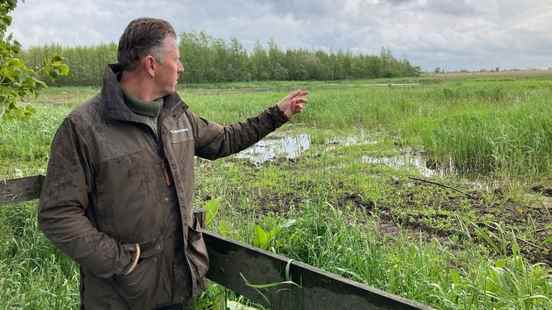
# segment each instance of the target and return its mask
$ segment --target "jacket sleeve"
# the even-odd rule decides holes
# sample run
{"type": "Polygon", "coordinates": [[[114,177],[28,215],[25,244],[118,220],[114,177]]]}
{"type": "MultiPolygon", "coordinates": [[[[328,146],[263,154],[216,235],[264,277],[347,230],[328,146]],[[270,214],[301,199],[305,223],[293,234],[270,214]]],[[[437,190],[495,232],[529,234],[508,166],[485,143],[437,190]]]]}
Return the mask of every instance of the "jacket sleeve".
{"type": "Polygon", "coordinates": [[[93,182],[92,169],[87,156],[86,147],[78,135],[74,125],[70,119],[65,119],[55,135],[51,148],[46,178],[41,191],[38,219],[40,228],[52,243],[77,262],[80,266],[98,277],[109,277],[115,274],[122,274],[131,261],[131,253],[123,246],[106,234],[97,230],[85,213],[90,204],[89,197],[93,182]]]}
{"type": "Polygon", "coordinates": [[[279,127],[287,121],[286,117],[276,105],[269,108],[255,117],[250,118],[243,122],[223,126],[200,117],[190,112],[195,141],[196,155],[207,159],[214,159],[230,155],[238,152],[254,144],[265,136],[279,127]]]}

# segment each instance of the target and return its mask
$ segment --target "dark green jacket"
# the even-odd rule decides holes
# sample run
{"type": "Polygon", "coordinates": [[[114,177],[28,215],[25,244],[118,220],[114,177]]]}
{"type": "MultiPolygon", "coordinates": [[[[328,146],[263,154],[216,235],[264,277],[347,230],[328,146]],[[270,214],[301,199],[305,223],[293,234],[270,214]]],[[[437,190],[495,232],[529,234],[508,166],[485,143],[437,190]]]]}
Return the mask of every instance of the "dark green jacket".
{"type": "Polygon", "coordinates": [[[39,221],[40,227],[47,237],[66,254],[74,259],[81,267],[81,306],[87,309],[150,309],[161,304],[178,301],[187,295],[180,290],[181,282],[175,269],[182,268],[191,272],[191,291],[194,296],[201,290],[200,284],[208,269],[208,257],[202,235],[194,224],[192,212],[192,193],[194,181],[194,156],[210,159],[214,159],[236,153],[253,144],[284,123],[287,119],[276,106],[244,122],[223,126],[206,120],[191,112],[177,94],[166,96],[159,117],[159,140],[147,124],[146,117],[133,113],[124,102],[124,96],[117,79],[118,67],[113,65],[106,68],[101,93],[69,114],[59,128],[52,143],[47,174],[40,198],[39,221]],[[178,208],[180,232],[176,233],[184,254],[181,258],[164,240],[166,219],[170,217],[171,208],[178,208]],[[140,243],[143,254],[136,269],[126,276],[122,275],[131,260],[128,244],[140,243]]]}

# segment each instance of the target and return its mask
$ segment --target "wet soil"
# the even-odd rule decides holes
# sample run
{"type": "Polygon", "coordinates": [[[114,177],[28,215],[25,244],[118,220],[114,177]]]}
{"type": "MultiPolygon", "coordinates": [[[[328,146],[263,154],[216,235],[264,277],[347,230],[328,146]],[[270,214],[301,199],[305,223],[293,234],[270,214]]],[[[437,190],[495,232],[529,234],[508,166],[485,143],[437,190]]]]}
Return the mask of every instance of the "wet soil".
{"type": "Polygon", "coordinates": [[[544,196],[548,197],[552,197],[552,187],[546,187],[543,185],[539,184],[534,186],[530,189],[536,193],[542,194],[544,196]]]}
{"type": "MultiPolygon", "coordinates": [[[[398,204],[391,204],[387,201],[376,202],[377,207],[374,211],[386,225],[396,225],[417,231],[421,231],[431,237],[435,237],[441,240],[445,240],[454,235],[464,239],[469,238],[473,241],[491,246],[489,242],[500,244],[512,239],[512,230],[523,255],[532,263],[544,262],[552,267],[552,250],[546,241],[552,234],[547,228],[552,222],[552,198],[548,204],[526,206],[503,197],[501,191],[494,191],[492,199],[485,199],[486,193],[479,191],[471,191],[464,195],[449,189],[437,188],[429,184],[414,182],[408,182],[405,186],[394,179],[391,183],[395,186],[398,204]],[[523,232],[532,234],[531,241],[520,237],[523,232]],[[426,212],[428,208],[433,208],[436,212],[426,212]],[[482,235],[491,236],[491,242],[482,235]],[[465,218],[460,221],[465,213],[465,218]]],[[[512,252],[511,243],[506,247],[508,252],[512,252]]],[[[498,255],[511,253],[494,253],[498,255]]]]}
{"type": "MultiPolygon", "coordinates": [[[[380,221],[380,230],[387,235],[396,236],[402,230],[417,236],[421,236],[430,240],[436,238],[451,248],[456,249],[474,242],[484,245],[497,255],[511,255],[513,238],[519,245],[521,253],[532,263],[543,262],[552,266],[552,253],[549,241],[552,235],[550,228],[552,221],[552,197],[552,187],[537,185],[531,188],[533,192],[541,195],[549,200],[537,205],[528,205],[514,201],[505,196],[500,188],[493,189],[472,184],[462,187],[470,189],[459,189],[423,179],[391,177],[387,183],[388,196],[377,201],[366,198],[362,193],[346,191],[337,195],[332,203],[337,207],[352,206],[367,213],[378,217],[380,221]]],[[[311,145],[310,137],[306,134],[269,137],[237,155],[240,160],[247,160],[251,165],[260,166],[267,162],[296,161],[311,145]]],[[[443,165],[438,165],[422,153],[409,150],[404,150],[396,156],[362,156],[361,161],[366,164],[383,165],[398,169],[412,168],[425,178],[439,176],[448,176],[456,174],[453,161],[443,165]]],[[[260,216],[270,213],[275,214],[285,214],[292,208],[301,204],[304,200],[296,193],[274,193],[269,191],[255,196],[260,216]]],[[[326,149],[330,150],[335,146],[342,146],[371,143],[369,139],[354,137],[340,137],[326,141],[326,149]]],[[[336,184],[336,189],[343,190],[343,185],[336,184]]],[[[308,186],[302,189],[308,191],[308,186]]]]}
{"type": "Polygon", "coordinates": [[[258,197],[256,200],[259,206],[259,213],[264,214],[272,213],[275,214],[285,214],[292,208],[296,207],[302,203],[303,199],[297,195],[293,193],[267,193],[258,197]]]}
{"type": "Polygon", "coordinates": [[[375,201],[364,197],[362,193],[346,192],[338,197],[335,204],[337,207],[352,206],[380,219],[379,229],[384,234],[395,238],[403,229],[410,235],[430,240],[435,238],[451,249],[461,249],[467,243],[453,240],[470,241],[485,245],[496,255],[511,255],[514,235],[522,254],[532,263],[545,263],[552,267],[552,251],[545,239],[552,237],[552,232],[549,228],[552,223],[552,199],[548,199],[541,205],[523,205],[505,197],[500,189],[494,190],[491,197],[486,197],[490,194],[480,190],[474,190],[461,192],[448,188],[439,187],[432,184],[407,179],[403,180],[393,177],[389,181],[393,199],[375,201]],[[506,249],[501,253],[497,252],[497,248],[506,249]],[[528,234],[532,236],[526,240],[523,236],[528,234]]]}

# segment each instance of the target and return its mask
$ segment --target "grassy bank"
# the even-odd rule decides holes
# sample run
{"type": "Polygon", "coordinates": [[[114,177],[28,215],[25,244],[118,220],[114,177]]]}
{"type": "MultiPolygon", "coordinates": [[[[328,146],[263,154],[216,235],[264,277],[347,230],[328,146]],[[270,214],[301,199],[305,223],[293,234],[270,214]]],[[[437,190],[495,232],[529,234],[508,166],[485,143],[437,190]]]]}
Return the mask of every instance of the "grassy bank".
{"type": "MultiPolygon", "coordinates": [[[[221,208],[210,229],[234,239],[245,241],[382,289],[444,309],[544,309],[552,307],[551,253],[552,241],[552,200],[547,194],[552,185],[550,159],[552,129],[549,99],[552,94],[552,77],[491,76],[487,77],[446,79],[425,77],[419,79],[314,83],[273,82],[250,84],[236,83],[180,89],[180,93],[193,110],[209,119],[225,123],[251,116],[280,99],[290,88],[303,87],[312,91],[308,110],[268,139],[276,142],[283,138],[304,135],[309,141],[307,149],[292,159],[281,158],[257,165],[235,156],[212,162],[201,160],[197,163],[196,207],[218,198],[221,208]],[[446,164],[457,173],[441,175],[438,168],[446,164]],[[259,231],[274,232],[267,241],[259,242],[259,231]],[[423,175],[431,167],[434,174],[423,175]]],[[[36,229],[36,202],[0,208],[0,306],[7,308],[74,308],[78,301],[78,273],[73,263],[55,250],[36,229]]],[[[7,178],[44,173],[50,141],[61,120],[74,106],[95,93],[95,88],[51,88],[34,101],[37,110],[31,119],[0,123],[0,178],[7,178]]],[[[212,289],[205,303],[211,303],[220,290],[212,289]]]]}

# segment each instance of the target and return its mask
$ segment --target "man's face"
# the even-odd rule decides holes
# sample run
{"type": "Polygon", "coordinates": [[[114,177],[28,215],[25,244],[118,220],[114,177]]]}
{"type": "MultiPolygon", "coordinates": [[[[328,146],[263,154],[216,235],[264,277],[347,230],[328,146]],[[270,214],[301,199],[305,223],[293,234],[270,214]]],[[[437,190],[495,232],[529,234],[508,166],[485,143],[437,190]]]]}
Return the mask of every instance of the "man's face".
{"type": "Polygon", "coordinates": [[[155,71],[154,82],[158,91],[163,96],[175,93],[178,78],[180,74],[184,70],[181,62],[180,61],[180,55],[175,38],[171,36],[167,36],[164,40],[163,43],[160,54],[161,54],[162,62],[158,62],[155,71]]]}

